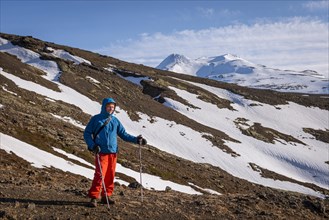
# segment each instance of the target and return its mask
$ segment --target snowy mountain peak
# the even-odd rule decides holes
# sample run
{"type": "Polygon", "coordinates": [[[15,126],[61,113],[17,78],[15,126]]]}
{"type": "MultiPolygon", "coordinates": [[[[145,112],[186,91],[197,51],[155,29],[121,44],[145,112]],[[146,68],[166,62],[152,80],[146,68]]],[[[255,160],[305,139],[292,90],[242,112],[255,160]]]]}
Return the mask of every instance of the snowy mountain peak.
{"type": "Polygon", "coordinates": [[[188,59],[186,56],[178,54],[172,54],[167,58],[172,59],[178,62],[184,62],[189,61],[189,57],[188,59]]]}
{"type": "Polygon", "coordinates": [[[169,68],[166,70],[172,69],[174,65],[179,64],[177,65],[185,64],[189,64],[191,60],[183,55],[177,54],[171,54],[160,63],[157,67],[159,69],[164,69],[169,68]]]}
{"type": "Polygon", "coordinates": [[[238,56],[231,54],[224,54],[224,55],[213,57],[214,59],[212,60],[221,61],[229,61],[241,59],[241,58],[238,57],[238,56]]]}

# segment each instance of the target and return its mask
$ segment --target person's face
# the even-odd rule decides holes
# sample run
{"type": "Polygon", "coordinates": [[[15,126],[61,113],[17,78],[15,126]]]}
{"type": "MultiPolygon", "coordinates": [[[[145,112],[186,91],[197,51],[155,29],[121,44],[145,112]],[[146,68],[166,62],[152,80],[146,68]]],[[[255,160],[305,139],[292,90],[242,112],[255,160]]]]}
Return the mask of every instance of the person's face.
{"type": "Polygon", "coordinates": [[[106,105],[106,111],[111,114],[114,112],[115,108],[115,104],[114,103],[110,103],[106,105]]]}

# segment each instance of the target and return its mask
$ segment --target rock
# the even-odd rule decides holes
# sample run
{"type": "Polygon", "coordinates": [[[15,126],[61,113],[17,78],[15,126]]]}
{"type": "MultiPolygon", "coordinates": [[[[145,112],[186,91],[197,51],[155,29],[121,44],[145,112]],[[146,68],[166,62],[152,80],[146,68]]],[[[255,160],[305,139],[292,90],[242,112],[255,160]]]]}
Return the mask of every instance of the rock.
{"type": "Polygon", "coordinates": [[[133,182],[129,184],[128,187],[131,188],[136,189],[141,187],[141,184],[137,182],[133,182]]]}
{"type": "Polygon", "coordinates": [[[171,187],[167,186],[166,186],[165,191],[168,192],[172,190],[171,187]]]}
{"type": "Polygon", "coordinates": [[[258,194],[258,197],[263,200],[267,200],[267,198],[266,194],[258,194]]]}
{"type": "Polygon", "coordinates": [[[266,212],[264,211],[262,211],[258,214],[261,215],[266,215],[266,212]]]}
{"type": "Polygon", "coordinates": [[[36,206],[35,207],[35,203],[28,203],[27,207],[26,208],[30,210],[34,210],[36,206]]]}
{"type": "Polygon", "coordinates": [[[302,202],[304,206],[304,207],[309,209],[313,212],[320,213],[324,213],[325,211],[325,207],[322,203],[318,202],[316,202],[316,203],[310,200],[307,199],[302,202]]]}
{"type": "Polygon", "coordinates": [[[205,202],[200,200],[198,200],[194,202],[197,206],[201,206],[205,205],[205,202]]]}
{"type": "Polygon", "coordinates": [[[35,176],[35,172],[31,170],[30,170],[27,172],[28,176],[35,176]]]}
{"type": "Polygon", "coordinates": [[[6,214],[6,212],[4,211],[0,211],[0,218],[4,218],[6,214]]]}
{"type": "Polygon", "coordinates": [[[87,178],[83,178],[83,180],[82,178],[80,182],[83,183],[89,183],[89,180],[87,178]]]}

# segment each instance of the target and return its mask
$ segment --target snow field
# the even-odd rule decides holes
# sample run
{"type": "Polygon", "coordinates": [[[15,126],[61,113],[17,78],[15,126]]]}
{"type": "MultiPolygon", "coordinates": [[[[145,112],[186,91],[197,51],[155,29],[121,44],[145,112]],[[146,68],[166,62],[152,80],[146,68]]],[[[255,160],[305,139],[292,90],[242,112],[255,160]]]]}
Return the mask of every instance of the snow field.
{"type": "MultiPolygon", "coordinates": [[[[171,107],[192,119],[198,122],[209,126],[224,132],[234,139],[241,141],[241,144],[227,142],[228,146],[238,153],[242,155],[241,158],[246,158],[245,167],[250,161],[262,167],[303,182],[311,182],[328,189],[329,182],[327,165],[323,162],[328,159],[327,156],[328,151],[325,143],[311,139],[305,139],[308,146],[297,144],[286,143],[282,140],[273,144],[266,143],[250,137],[243,135],[233,122],[236,118],[241,117],[251,120],[247,123],[251,125],[255,122],[260,122],[263,126],[272,128],[286,134],[290,134],[298,139],[297,135],[310,136],[301,131],[302,126],[318,129],[325,129],[329,119],[326,116],[328,112],[317,108],[308,108],[292,103],[288,105],[280,106],[281,110],[276,109],[272,106],[261,103],[262,106],[247,107],[252,101],[243,99],[243,98],[223,90],[202,85],[197,85],[212,92],[216,90],[219,97],[228,99],[240,104],[232,104],[237,111],[231,111],[227,109],[218,109],[216,106],[198,99],[196,95],[171,87],[178,95],[187,100],[192,104],[202,108],[187,110],[187,106],[173,100],[166,98],[166,105],[171,107]],[[297,116],[297,120],[288,120],[297,116]],[[287,122],[290,125],[286,126],[287,122]],[[272,115],[277,117],[271,117],[272,115]]],[[[240,166],[236,172],[231,165],[227,171],[232,174],[237,172],[240,173],[240,166]]],[[[249,180],[251,177],[243,177],[249,180]]]]}

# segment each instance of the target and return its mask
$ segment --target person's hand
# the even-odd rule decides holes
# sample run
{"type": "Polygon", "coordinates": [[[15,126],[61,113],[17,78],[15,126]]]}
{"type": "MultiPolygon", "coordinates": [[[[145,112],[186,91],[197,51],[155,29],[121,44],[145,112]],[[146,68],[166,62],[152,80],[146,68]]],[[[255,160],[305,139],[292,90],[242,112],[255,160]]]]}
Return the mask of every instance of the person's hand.
{"type": "Polygon", "coordinates": [[[99,154],[101,150],[100,145],[99,147],[98,145],[94,147],[94,152],[95,154],[99,154]]]}
{"type": "Polygon", "coordinates": [[[146,145],[147,143],[146,139],[143,138],[142,135],[138,135],[140,136],[137,136],[137,143],[142,145],[146,145]]]}
{"type": "Polygon", "coordinates": [[[94,149],[89,149],[90,151],[96,154],[97,154],[101,151],[100,146],[99,146],[95,144],[93,148],[94,149]]]}

